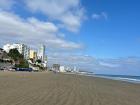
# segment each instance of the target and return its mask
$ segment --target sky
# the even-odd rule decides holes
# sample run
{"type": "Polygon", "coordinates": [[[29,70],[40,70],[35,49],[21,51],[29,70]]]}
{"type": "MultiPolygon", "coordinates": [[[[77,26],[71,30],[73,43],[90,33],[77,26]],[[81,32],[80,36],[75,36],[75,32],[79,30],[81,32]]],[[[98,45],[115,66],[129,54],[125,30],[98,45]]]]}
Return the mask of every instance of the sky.
{"type": "Polygon", "coordinates": [[[48,57],[48,61],[49,65],[55,63],[59,63],[63,65],[75,66],[82,70],[92,71],[96,73],[107,74],[135,75],[140,75],[140,25],[140,6],[139,8],[140,0],[0,0],[0,47],[7,43],[24,43],[28,45],[33,49],[37,49],[39,46],[39,44],[46,44],[46,53],[48,57]]]}

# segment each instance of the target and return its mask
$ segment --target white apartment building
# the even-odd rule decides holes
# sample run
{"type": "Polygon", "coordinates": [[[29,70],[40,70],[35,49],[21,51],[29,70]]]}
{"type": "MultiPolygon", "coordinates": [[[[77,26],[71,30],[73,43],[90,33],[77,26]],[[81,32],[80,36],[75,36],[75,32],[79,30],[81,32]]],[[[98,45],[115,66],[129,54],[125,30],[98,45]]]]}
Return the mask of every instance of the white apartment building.
{"type": "Polygon", "coordinates": [[[18,53],[23,54],[23,49],[24,45],[22,44],[7,44],[3,46],[3,48],[8,54],[11,49],[15,49],[15,48],[20,52],[18,53]]]}
{"type": "Polygon", "coordinates": [[[25,59],[28,59],[29,57],[29,50],[30,50],[27,46],[23,44],[17,44],[19,43],[15,44],[7,44],[3,46],[3,48],[8,54],[11,49],[15,49],[16,48],[19,52],[19,53],[23,55],[25,59]]]}

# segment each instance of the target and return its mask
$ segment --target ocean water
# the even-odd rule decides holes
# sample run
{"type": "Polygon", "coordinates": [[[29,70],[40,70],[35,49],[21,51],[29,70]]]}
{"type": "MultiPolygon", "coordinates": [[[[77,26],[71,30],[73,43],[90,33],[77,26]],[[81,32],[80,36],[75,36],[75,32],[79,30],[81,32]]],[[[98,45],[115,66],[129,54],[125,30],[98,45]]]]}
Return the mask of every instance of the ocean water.
{"type": "Polygon", "coordinates": [[[124,75],[112,75],[100,74],[96,74],[97,77],[107,78],[110,79],[117,80],[130,82],[135,83],[140,83],[140,76],[136,76],[124,75]]]}

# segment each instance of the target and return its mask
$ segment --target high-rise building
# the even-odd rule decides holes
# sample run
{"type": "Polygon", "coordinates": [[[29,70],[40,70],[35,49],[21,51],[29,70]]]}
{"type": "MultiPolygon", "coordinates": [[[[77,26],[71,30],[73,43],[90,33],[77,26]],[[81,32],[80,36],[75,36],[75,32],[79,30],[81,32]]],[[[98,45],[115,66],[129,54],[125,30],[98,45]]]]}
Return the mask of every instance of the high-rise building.
{"type": "Polygon", "coordinates": [[[34,59],[32,60],[37,60],[37,52],[33,50],[30,50],[30,54],[29,58],[34,59]]]}
{"type": "Polygon", "coordinates": [[[29,59],[30,57],[30,49],[26,44],[24,47],[24,57],[25,59],[29,59]]]}
{"type": "Polygon", "coordinates": [[[43,63],[45,60],[45,45],[41,45],[38,52],[38,57],[43,63]]]}

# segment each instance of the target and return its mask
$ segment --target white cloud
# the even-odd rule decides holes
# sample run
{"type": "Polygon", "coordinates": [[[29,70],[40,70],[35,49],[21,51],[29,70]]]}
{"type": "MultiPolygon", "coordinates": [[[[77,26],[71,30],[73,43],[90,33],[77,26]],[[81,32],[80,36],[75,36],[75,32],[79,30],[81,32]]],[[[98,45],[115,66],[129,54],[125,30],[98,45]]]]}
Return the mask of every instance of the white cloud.
{"type": "Polygon", "coordinates": [[[10,13],[2,11],[0,11],[0,34],[1,38],[0,39],[1,41],[4,40],[19,42],[22,42],[30,44],[30,45],[35,46],[39,43],[44,43],[49,48],[56,49],[60,49],[69,50],[78,49],[82,48],[82,45],[74,42],[68,41],[63,38],[59,37],[59,28],[54,24],[50,22],[41,21],[37,19],[32,17],[27,19],[28,20],[23,19],[17,15],[10,13]]]}
{"type": "Polygon", "coordinates": [[[108,18],[108,14],[106,12],[102,12],[98,14],[96,13],[92,14],[92,18],[95,20],[105,19],[106,21],[108,18]]]}
{"type": "Polygon", "coordinates": [[[81,5],[80,0],[26,0],[26,3],[27,7],[31,10],[29,11],[36,12],[40,12],[44,14],[53,20],[58,20],[63,27],[68,29],[69,30],[73,32],[77,32],[80,27],[83,20],[85,16],[84,15],[84,10],[82,6],[81,5]]]}
{"type": "Polygon", "coordinates": [[[76,66],[81,69],[84,70],[89,70],[87,71],[92,70],[94,69],[91,67],[96,67],[98,64],[97,59],[93,57],[84,55],[75,54],[63,53],[64,52],[60,53],[56,52],[57,53],[50,53],[52,52],[48,53],[48,61],[49,65],[56,63],[58,63],[64,65],[72,66],[76,66]]]}
{"type": "Polygon", "coordinates": [[[111,61],[111,63],[103,62],[99,62],[100,65],[103,66],[111,68],[119,67],[121,65],[115,64],[114,65],[111,61]]]}
{"type": "Polygon", "coordinates": [[[58,63],[60,64],[72,66],[76,66],[82,70],[92,71],[96,73],[109,74],[117,74],[134,75],[140,75],[140,58],[138,57],[119,58],[113,59],[98,59],[94,57],[90,56],[75,54],[58,53],[48,53],[48,61],[50,65],[54,63],[58,63]]]}
{"type": "Polygon", "coordinates": [[[58,27],[52,23],[51,22],[47,22],[36,20],[38,19],[31,17],[33,18],[29,18],[28,21],[31,25],[35,27],[39,30],[41,31],[45,31],[45,29],[48,33],[49,32],[55,33],[53,32],[58,32],[58,27]]]}

